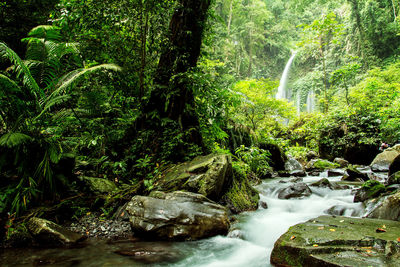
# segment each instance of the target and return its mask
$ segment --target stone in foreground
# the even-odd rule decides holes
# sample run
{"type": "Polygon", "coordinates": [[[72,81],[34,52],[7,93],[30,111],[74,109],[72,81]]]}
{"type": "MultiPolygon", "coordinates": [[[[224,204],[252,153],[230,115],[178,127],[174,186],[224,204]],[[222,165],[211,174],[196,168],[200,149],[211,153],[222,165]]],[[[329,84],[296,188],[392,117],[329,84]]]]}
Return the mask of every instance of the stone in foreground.
{"type": "Polygon", "coordinates": [[[400,244],[397,240],[400,235],[400,222],[383,220],[351,218],[345,217],[321,216],[303,223],[299,224],[292,227],[283,235],[276,242],[271,255],[271,263],[275,266],[307,266],[311,267],[324,266],[400,266],[400,244]],[[384,231],[377,231],[377,229],[383,229],[384,231]]]}
{"type": "Polygon", "coordinates": [[[200,194],[180,191],[170,193],[154,192],[148,197],[144,196],[135,196],[128,204],[126,209],[128,213],[132,229],[136,235],[146,238],[161,240],[195,240],[209,237],[221,234],[223,235],[227,233],[229,228],[229,222],[227,210],[224,206],[219,205],[200,194]]]}
{"type": "Polygon", "coordinates": [[[33,217],[29,220],[27,225],[30,232],[34,238],[39,244],[48,246],[59,245],[70,245],[76,243],[85,239],[86,237],[74,232],[68,230],[50,221],[40,218],[33,217]]]}

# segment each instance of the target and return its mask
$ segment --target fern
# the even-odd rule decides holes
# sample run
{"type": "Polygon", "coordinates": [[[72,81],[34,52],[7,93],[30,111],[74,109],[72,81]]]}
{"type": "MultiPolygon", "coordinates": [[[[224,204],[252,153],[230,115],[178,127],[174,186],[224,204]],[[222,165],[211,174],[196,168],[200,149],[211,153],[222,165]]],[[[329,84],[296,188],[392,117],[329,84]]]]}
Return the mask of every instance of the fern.
{"type": "Polygon", "coordinates": [[[0,137],[0,146],[2,146],[10,148],[16,147],[29,142],[33,139],[29,136],[25,134],[17,132],[9,132],[11,133],[7,133],[0,137]]]}
{"type": "Polygon", "coordinates": [[[31,92],[35,97],[36,98],[38,98],[38,96],[42,97],[44,96],[44,92],[39,87],[35,80],[31,74],[30,71],[19,56],[3,42],[0,42],[0,58],[5,58],[9,60],[15,65],[19,66],[22,74],[23,74],[23,83],[29,88],[31,92]]]}

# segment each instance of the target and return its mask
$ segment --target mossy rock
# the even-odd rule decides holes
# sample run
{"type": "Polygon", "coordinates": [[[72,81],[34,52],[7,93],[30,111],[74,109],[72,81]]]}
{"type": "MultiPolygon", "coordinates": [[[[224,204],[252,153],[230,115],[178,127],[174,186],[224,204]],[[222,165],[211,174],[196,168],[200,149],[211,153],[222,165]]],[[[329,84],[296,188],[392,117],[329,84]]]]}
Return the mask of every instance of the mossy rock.
{"type": "Polygon", "coordinates": [[[356,193],[354,197],[354,202],[363,202],[366,200],[374,198],[387,191],[384,185],[378,181],[374,180],[370,180],[366,182],[362,185],[362,186],[356,193]]]}
{"type": "Polygon", "coordinates": [[[252,211],[258,209],[259,196],[259,192],[251,186],[248,177],[245,170],[237,163],[233,163],[233,182],[231,186],[222,198],[223,202],[231,211],[231,212],[236,214],[245,211],[252,211]]]}
{"type": "Polygon", "coordinates": [[[100,178],[81,176],[80,179],[89,187],[90,191],[91,191],[96,194],[106,194],[111,193],[117,190],[118,190],[118,188],[115,184],[115,183],[109,180],[101,178],[100,178]]]}
{"type": "Polygon", "coordinates": [[[293,226],[277,240],[271,255],[271,263],[275,266],[382,266],[400,266],[400,246],[397,239],[400,235],[400,222],[391,221],[385,220],[353,218],[336,216],[322,216],[293,226]],[[376,231],[385,224],[385,231],[376,231]]]}
{"type": "Polygon", "coordinates": [[[319,159],[313,159],[307,164],[306,169],[307,170],[322,170],[339,168],[341,166],[338,164],[334,163],[327,160],[319,159]]]}
{"type": "Polygon", "coordinates": [[[184,190],[201,194],[215,201],[219,201],[223,193],[226,192],[228,185],[232,183],[232,165],[230,156],[223,154],[209,154],[211,155],[197,157],[191,161],[171,166],[164,172],[162,176],[157,182],[155,189],[156,191],[172,192],[180,190],[184,190]]]}

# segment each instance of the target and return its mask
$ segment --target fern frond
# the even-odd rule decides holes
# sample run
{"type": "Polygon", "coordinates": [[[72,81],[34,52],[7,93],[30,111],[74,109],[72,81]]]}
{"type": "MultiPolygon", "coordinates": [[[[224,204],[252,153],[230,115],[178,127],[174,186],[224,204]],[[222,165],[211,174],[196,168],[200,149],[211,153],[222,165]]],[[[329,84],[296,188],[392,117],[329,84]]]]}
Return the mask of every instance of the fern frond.
{"type": "Polygon", "coordinates": [[[31,74],[30,71],[19,56],[3,42],[0,42],[0,58],[5,58],[9,60],[15,65],[19,66],[21,68],[21,72],[24,74],[23,78],[23,82],[30,90],[33,95],[37,98],[38,98],[38,96],[42,97],[44,96],[44,92],[39,87],[35,80],[31,74]]]}
{"type": "Polygon", "coordinates": [[[26,143],[31,141],[32,139],[31,137],[25,134],[17,132],[12,132],[4,134],[0,138],[0,146],[2,146],[10,148],[18,146],[26,143]]]}
{"type": "Polygon", "coordinates": [[[42,112],[33,120],[38,120],[45,112],[49,110],[55,105],[63,103],[70,99],[70,96],[68,95],[58,95],[60,96],[56,96],[52,97],[50,96],[44,101],[43,101],[42,105],[44,105],[42,109],[42,112]]]}
{"type": "Polygon", "coordinates": [[[28,34],[29,37],[43,38],[43,39],[56,41],[60,41],[62,40],[62,36],[60,32],[61,28],[56,26],[50,25],[40,25],[38,26],[33,28],[28,34]]]}
{"type": "Polygon", "coordinates": [[[65,91],[71,86],[79,81],[83,78],[85,74],[88,74],[93,73],[100,70],[107,70],[120,71],[123,69],[122,68],[114,64],[100,64],[102,65],[95,66],[90,68],[78,69],[68,73],[65,75],[59,80],[55,90],[52,94],[56,95],[60,94],[65,91]]]}

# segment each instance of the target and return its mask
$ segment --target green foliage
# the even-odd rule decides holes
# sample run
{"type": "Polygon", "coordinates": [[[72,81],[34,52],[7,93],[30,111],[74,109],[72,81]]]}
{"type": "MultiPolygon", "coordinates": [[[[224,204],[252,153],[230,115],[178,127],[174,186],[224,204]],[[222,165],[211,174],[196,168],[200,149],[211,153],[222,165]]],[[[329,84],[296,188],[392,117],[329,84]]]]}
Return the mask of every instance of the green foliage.
{"type": "Polygon", "coordinates": [[[256,147],[247,148],[243,146],[242,146],[235,151],[235,155],[249,166],[250,170],[258,176],[261,177],[265,177],[267,173],[271,170],[270,165],[270,158],[271,154],[267,151],[256,147]]]}

